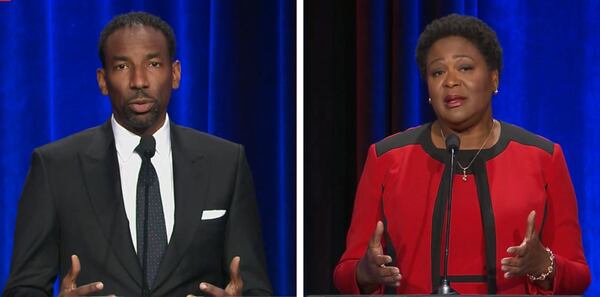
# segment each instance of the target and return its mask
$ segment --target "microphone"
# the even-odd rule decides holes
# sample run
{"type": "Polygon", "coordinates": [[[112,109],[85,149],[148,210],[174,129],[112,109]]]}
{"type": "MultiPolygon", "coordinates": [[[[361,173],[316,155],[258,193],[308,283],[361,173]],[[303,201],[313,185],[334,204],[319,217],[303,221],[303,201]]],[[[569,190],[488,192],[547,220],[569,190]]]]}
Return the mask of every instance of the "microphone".
{"type": "Polygon", "coordinates": [[[445,142],[447,150],[451,152],[451,154],[454,154],[453,150],[455,151],[459,149],[460,145],[460,139],[457,135],[453,134],[449,134],[445,139],[445,142]]]}
{"type": "Polygon", "coordinates": [[[145,135],[141,137],[138,147],[144,156],[150,159],[154,156],[155,152],[156,144],[156,142],[153,136],[149,135],[145,135]]]}
{"type": "Polygon", "coordinates": [[[458,295],[458,293],[450,286],[450,282],[448,280],[448,267],[449,247],[450,233],[451,211],[452,187],[453,183],[454,169],[455,156],[460,146],[460,140],[458,136],[454,134],[449,134],[445,139],[446,147],[450,154],[450,162],[448,195],[447,199],[445,241],[444,264],[444,274],[439,287],[438,286],[437,294],[444,295],[458,295]]]}

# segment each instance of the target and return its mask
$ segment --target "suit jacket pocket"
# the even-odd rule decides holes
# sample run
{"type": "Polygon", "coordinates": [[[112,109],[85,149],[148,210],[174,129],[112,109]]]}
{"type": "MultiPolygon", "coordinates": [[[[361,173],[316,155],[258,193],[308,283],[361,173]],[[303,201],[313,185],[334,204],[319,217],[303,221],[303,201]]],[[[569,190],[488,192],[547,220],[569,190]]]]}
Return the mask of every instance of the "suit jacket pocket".
{"type": "Polygon", "coordinates": [[[219,218],[224,216],[226,212],[226,210],[204,210],[202,214],[201,220],[210,220],[219,218]]]}

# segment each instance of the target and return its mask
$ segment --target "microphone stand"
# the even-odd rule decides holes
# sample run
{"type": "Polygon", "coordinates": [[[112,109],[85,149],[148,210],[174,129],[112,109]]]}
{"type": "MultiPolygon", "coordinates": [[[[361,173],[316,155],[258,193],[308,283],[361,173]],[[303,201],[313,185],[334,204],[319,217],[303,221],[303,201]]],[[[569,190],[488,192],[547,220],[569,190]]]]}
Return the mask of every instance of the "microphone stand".
{"type": "Polygon", "coordinates": [[[446,215],[445,245],[444,258],[444,274],[440,285],[437,290],[437,294],[442,295],[459,295],[450,285],[448,278],[448,265],[450,234],[451,210],[451,204],[453,183],[455,158],[456,150],[460,145],[448,140],[456,138],[458,144],[459,140],[457,136],[451,133],[446,140],[446,144],[450,151],[451,156],[450,163],[449,189],[448,193],[446,215]]]}

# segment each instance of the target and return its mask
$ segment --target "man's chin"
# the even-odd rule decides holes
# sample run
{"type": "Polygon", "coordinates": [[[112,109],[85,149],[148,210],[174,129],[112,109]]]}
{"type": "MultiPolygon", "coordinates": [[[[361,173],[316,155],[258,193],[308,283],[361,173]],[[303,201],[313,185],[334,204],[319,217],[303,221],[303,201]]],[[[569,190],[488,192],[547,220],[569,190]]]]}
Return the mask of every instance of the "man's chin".
{"type": "Polygon", "coordinates": [[[159,119],[158,115],[150,113],[146,113],[144,114],[140,114],[130,115],[127,120],[128,126],[135,130],[135,132],[142,132],[147,130],[156,125],[159,119]]]}

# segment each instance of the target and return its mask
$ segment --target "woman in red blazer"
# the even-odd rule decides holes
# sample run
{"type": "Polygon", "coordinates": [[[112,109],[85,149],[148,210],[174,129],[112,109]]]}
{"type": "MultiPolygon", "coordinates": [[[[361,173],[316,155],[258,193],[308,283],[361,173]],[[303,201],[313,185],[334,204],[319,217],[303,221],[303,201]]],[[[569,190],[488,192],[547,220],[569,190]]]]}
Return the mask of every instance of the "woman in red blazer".
{"type": "Polygon", "coordinates": [[[502,50],[494,31],[479,19],[467,16],[450,15],[430,23],[420,36],[417,47],[417,63],[428,87],[429,101],[436,115],[435,121],[391,136],[371,146],[357,191],[353,216],[347,239],[347,247],[334,272],[334,281],[337,288],[344,294],[374,293],[425,294],[437,291],[443,277],[444,265],[446,206],[449,182],[449,154],[445,148],[446,135],[455,134],[461,139],[452,181],[452,201],[448,265],[448,278],[453,289],[464,294],[582,294],[590,283],[590,274],[583,252],[575,195],[563,153],[559,145],[516,126],[494,119],[492,115],[491,97],[498,92],[499,76],[502,65],[502,50]]]}

